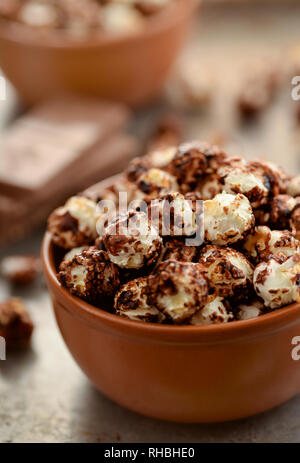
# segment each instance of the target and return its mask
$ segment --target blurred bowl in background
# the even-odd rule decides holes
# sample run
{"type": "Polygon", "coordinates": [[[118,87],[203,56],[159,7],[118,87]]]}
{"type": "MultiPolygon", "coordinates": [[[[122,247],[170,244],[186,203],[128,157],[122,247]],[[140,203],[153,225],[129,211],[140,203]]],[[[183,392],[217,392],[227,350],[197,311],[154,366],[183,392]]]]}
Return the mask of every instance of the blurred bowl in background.
{"type": "Polygon", "coordinates": [[[105,35],[75,42],[53,33],[53,37],[40,37],[39,33],[3,20],[0,29],[0,66],[7,77],[16,88],[23,102],[27,105],[32,105],[53,95],[67,92],[95,96],[128,104],[134,106],[140,106],[149,102],[158,95],[179,52],[200,0],[177,0],[172,7],[167,7],[160,14],[148,19],[144,29],[125,35],[105,35]]]}

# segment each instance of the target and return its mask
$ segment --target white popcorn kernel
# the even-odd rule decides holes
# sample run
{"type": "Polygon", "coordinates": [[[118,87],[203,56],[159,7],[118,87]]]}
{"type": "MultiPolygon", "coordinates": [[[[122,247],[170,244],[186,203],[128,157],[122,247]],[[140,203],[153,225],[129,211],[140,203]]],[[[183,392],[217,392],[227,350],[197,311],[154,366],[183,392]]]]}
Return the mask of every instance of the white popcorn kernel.
{"type": "Polygon", "coordinates": [[[280,259],[272,258],[267,262],[263,262],[256,267],[254,273],[254,287],[257,295],[263,299],[266,306],[275,309],[296,302],[300,302],[300,288],[299,284],[300,278],[300,254],[298,253],[288,258],[283,263],[280,259]]]}

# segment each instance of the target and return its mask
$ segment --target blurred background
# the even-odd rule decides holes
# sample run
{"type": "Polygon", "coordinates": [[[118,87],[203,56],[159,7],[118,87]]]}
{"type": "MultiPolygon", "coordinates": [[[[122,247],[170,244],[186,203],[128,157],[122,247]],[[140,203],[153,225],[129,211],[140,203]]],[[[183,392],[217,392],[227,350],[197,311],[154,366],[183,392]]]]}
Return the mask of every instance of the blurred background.
{"type": "MultiPolygon", "coordinates": [[[[109,1],[102,1],[95,15],[91,2],[66,0],[62,11],[55,1],[1,0],[0,8],[0,267],[8,256],[38,255],[47,215],[69,196],[123,169],[131,158],[144,153],[163,139],[171,144],[190,139],[200,139],[224,146],[228,154],[267,159],[280,164],[292,174],[300,173],[300,105],[292,96],[292,78],[300,74],[300,4],[298,0],[150,0],[131,2],[120,1],[112,8],[109,1]]],[[[31,349],[12,353],[6,362],[0,362],[0,381],[1,413],[6,419],[0,423],[0,440],[24,442],[167,441],[171,442],[218,441],[298,441],[300,437],[300,398],[273,411],[238,424],[199,426],[156,423],[120,408],[95,392],[72,361],[55,328],[47,293],[42,278],[33,279],[30,285],[17,285],[3,271],[0,280],[0,302],[13,296],[24,299],[36,327],[31,349]]]]}

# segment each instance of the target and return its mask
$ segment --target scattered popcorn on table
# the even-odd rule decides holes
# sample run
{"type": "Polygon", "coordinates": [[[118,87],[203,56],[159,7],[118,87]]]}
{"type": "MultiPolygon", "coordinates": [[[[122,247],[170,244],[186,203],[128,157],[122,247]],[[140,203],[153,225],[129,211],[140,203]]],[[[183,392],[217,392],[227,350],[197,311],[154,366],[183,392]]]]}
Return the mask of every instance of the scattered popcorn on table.
{"type": "Polygon", "coordinates": [[[4,338],[8,349],[28,347],[34,328],[34,326],[29,314],[24,304],[21,299],[13,298],[0,303],[0,336],[4,338]]]}
{"type": "Polygon", "coordinates": [[[35,282],[35,281],[42,271],[41,261],[38,256],[30,255],[11,255],[3,258],[0,264],[0,269],[2,276],[12,283],[20,285],[29,285],[35,282]]]}

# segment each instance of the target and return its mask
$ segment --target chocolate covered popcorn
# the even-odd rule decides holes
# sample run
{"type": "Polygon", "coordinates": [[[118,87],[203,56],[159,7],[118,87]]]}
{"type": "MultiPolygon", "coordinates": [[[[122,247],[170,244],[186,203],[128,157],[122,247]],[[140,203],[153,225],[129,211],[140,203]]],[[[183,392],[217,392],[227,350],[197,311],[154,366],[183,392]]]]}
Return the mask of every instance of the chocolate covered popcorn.
{"type": "Polygon", "coordinates": [[[217,195],[211,200],[204,201],[204,225],[205,241],[218,245],[228,245],[233,244],[245,238],[251,231],[255,224],[255,218],[249,200],[242,194],[233,195],[231,194],[223,193],[217,195]]]}
{"type": "Polygon", "coordinates": [[[294,197],[299,196],[300,196],[300,175],[297,176],[291,179],[287,186],[287,194],[288,194],[294,197]]]}
{"type": "Polygon", "coordinates": [[[259,226],[255,228],[254,233],[248,236],[244,244],[244,248],[250,259],[257,263],[268,259],[273,256],[275,256],[284,259],[293,255],[299,251],[299,243],[290,231],[272,230],[265,226],[259,226]]]}
{"type": "Polygon", "coordinates": [[[159,231],[162,236],[191,236],[195,234],[201,226],[201,222],[197,218],[197,212],[201,215],[200,207],[201,209],[201,203],[197,209],[197,198],[186,197],[179,193],[174,192],[164,196],[162,196],[152,201],[148,209],[149,216],[151,217],[151,222],[159,231]]]}
{"type": "Polygon", "coordinates": [[[103,240],[104,245],[107,250],[110,260],[120,268],[136,269],[153,264],[158,259],[161,250],[162,240],[156,228],[151,225],[146,214],[142,212],[135,212],[131,211],[126,215],[117,217],[104,229],[103,240]]]}
{"type": "Polygon", "coordinates": [[[175,176],[183,192],[188,192],[195,188],[197,184],[201,179],[203,175],[215,173],[225,159],[226,155],[221,149],[216,146],[201,142],[191,142],[189,143],[185,143],[179,146],[176,154],[173,160],[171,161],[169,169],[171,173],[175,176]]]}
{"type": "Polygon", "coordinates": [[[117,314],[125,318],[136,321],[151,322],[162,323],[165,318],[164,314],[155,307],[149,300],[149,278],[145,277],[141,277],[130,281],[122,286],[115,297],[114,307],[117,314]]]}
{"type": "Polygon", "coordinates": [[[232,319],[233,319],[233,315],[229,311],[229,305],[224,298],[219,296],[213,295],[209,296],[208,300],[204,307],[199,310],[190,320],[190,324],[195,326],[200,325],[208,325],[213,324],[226,323],[232,319]]]}
{"type": "Polygon", "coordinates": [[[190,246],[186,245],[184,239],[176,238],[170,238],[165,240],[161,252],[160,261],[173,260],[181,262],[195,262],[197,258],[198,251],[197,246],[190,246]]]}
{"type": "Polygon", "coordinates": [[[224,186],[224,189],[227,193],[236,194],[240,193],[245,195],[250,201],[252,208],[256,208],[265,204],[266,204],[270,195],[271,185],[267,177],[260,171],[251,166],[251,164],[248,166],[244,166],[221,169],[221,180],[224,186]]]}
{"type": "Polygon", "coordinates": [[[153,305],[166,315],[170,320],[177,324],[181,323],[188,319],[195,314],[200,307],[204,306],[208,298],[208,283],[205,270],[201,264],[185,262],[178,262],[170,260],[160,264],[156,271],[156,275],[149,281],[150,294],[150,299],[153,305]]]}
{"type": "Polygon", "coordinates": [[[300,278],[300,254],[297,253],[283,261],[279,258],[273,257],[267,262],[263,262],[256,267],[254,273],[254,287],[257,295],[263,299],[265,306],[274,309],[296,302],[300,302],[300,288],[299,284],[300,278]]]}
{"type": "Polygon", "coordinates": [[[95,303],[103,297],[113,297],[120,284],[119,271],[116,265],[110,261],[108,254],[106,252],[93,247],[88,248],[80,253],[75,255],[71,260],[64,260],[61,264],[58,276],[61,283],[69,290],[72,295],[79,297],[89,302],[95,303]]]}
{"type": "Polygon", "coordinates": [[[251,289],[253,277],[253,267],[244,255],[231,248],[225,248],[218,246],[208,245],[203,250],[199,262],[203,264],[207,272],[207,276],[211,287],[217,295],[227,297],[246,298],[251,289]]]}
{"type": "Polygon", "coordinates": [[[241,304],[238,307],[237,319],[240,320],[247,320],[251,319],[256,318],[263,314],[265,310],[264,303],[261,301],[257,299],[258,300],[253,300],[252,302],[241,304]]]}
{"type": "Polygon", "coordinates": [[[161,195],[178,190],[178,185],[175,177],[164,171],[160,169],[152,168],[147,171],[139,176],[137,180],[137,188],[141,193],[138,192],[136,196],[139,197],[149,197],[154,198],[161,195]]]}
{"type": "Polygon", "coordinates": [[[48,221],[48,230],[55,245],[64,249],[58,273],[59,282],[73,294],[101,308],[106,300],[115,314],[130,321],[174,325],[189,325],[202,326],[245,321],[263,316],[269,312],[300,301],[300,256],[299,252],[300,224],[300,198],[296,176],[293,180],[282,169],[271,163],[263,160],[248,162],[239,157],[229,157],[218,147],[199,142],[184,143],[178,147],[161,146],[143,157],[132,160],[127,170],[108,187],[102,190],[97,186],[69,199],[64,206],[53,212],[48,221]]]}
{"type": "Polygon", "coordinates": [[[52,235],[52,239],[54,243],[61,247],[68,249],[91,243],[98,237],[96,226],[98,217],[97,214],[97,206],[95,202],[87,198],[78,196],[74,196],[68,200],[64,206],[57,209],[52,213],[48,220],[48,229],[52,235]]]}

